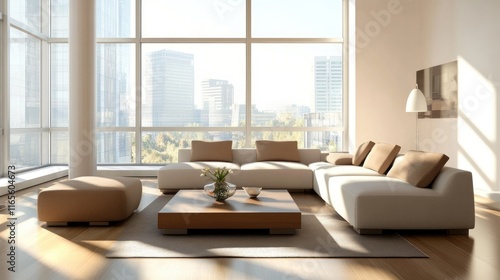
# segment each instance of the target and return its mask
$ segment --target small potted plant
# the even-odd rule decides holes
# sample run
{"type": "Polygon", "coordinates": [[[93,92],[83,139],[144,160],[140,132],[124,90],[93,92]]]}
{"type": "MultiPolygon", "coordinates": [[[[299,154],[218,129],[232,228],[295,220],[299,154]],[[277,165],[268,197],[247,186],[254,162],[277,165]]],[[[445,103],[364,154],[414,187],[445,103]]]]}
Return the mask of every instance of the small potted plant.
{"type": "Polygon", "coordinates": [[[216,199],[216,201],[223,201],[232,196],[233,196],[236,191],[236,185],[226,182],[226,177],[233,172],[232,170],[225,167],[219,167],[212,171],[210,168],[207,167],[202,170],[201,176],[207,177],[213,181],[213,182],[204,186],[204,190],[207,195],[216,199]]]}

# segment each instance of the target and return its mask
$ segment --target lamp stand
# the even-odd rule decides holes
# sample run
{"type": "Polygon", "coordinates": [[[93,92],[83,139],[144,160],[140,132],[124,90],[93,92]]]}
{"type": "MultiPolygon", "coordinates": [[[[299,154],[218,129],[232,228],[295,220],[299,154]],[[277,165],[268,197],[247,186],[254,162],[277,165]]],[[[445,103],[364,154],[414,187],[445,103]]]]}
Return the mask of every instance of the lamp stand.
{"type": "Polygon", "coordinates": [[[419,143],[418,138],[419,134],[418,125],[418,111],[416,114],[416,122],[415,120],[416,126],[416,136],[415,143],[416,149],[418,152],[419,148],[419,143]]]}

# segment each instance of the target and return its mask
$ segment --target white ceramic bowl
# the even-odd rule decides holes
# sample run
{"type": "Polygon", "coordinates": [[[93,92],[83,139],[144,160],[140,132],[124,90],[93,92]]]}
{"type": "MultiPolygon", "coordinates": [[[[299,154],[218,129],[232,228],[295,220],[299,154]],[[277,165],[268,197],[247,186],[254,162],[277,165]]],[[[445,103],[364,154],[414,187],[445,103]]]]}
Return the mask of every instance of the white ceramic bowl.
{"type": "Polygon", "coordinates": [[[262,187],[243,187],[243,188],[250,197],[257,197],[260,193],[262,189],[262,187]]]}

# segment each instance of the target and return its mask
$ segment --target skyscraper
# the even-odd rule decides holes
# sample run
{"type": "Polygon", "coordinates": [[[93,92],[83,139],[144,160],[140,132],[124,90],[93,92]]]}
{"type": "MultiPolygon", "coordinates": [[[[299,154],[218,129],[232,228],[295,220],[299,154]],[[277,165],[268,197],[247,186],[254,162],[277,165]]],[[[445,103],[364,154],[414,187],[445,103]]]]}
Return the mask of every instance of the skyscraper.
{"type": "Polygon", "coordinates": [[[234,86],[225,80],[208,79],[210,80],[202,81],[202,96],[204,125],[213,126],[230,126],[232,121],[232,109],[234,102],[234,86]]]}
{"type": "Polygon", "coordinates": [[[147,55],[146,70],[146,86],[144,100],[143,124],[154,126],[185,126],[195,122],[194,117],[194,55],[175,51],[165,50],[153,51],[147,55]]]}
{"type": "Polygon", "coordinates": [[[317,56],[314,63],[315,105],[315,113],[325,113],[342,112],[342,56],[317,56]]]}
{"type": "MultiPolygon", "coordinates": [[[[315,103],[315,112],[305,115],[305,122],[306,126],[314,126],[337,127],[342,125],[342,108],[343,104],[342,75],[342,56],[316,56],[314,62],[314,79],[315,93],[314,97],[315,103]]],[[[306,146],[315,147],[326,150],[334,150],[342,146],[342,137],[337,131],[327,131],[325,132],[307,132],[306,137],[306,146]]]]}

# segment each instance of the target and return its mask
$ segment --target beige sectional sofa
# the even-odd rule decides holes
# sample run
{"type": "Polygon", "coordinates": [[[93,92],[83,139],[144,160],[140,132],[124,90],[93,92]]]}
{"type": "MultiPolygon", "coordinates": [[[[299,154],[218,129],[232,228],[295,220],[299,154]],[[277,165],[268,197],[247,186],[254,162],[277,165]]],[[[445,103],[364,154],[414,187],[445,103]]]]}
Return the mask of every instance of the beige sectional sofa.
{"type": "Polygon", "coordinates": [[[297,149],[295,144],[295,151],[290,152],[290,142],[286,148],[279,147],[282,143],[269,141],[256,144],[256,149],[228,149],[226,144],[226,156],[212,160],[213,155],[194,155],[194,149],[179,149],[179,163],[170,163],[158,171],[158,187],[164,193],[174,192],[180,189],[201,189],[207,182],[205,177],[200,177],[201,169],[208,167],[213,169],[224,166],[233,170],[228,181],[240,186],[258,186],[266,188],[277,188],[313,190],[327,203],[332,205],[338,214],[353,226],[360,234],[379,233],[383,230],[414,229],[432,230],[439,229],[446,230],[450,233],[467,234],[469,229],[474,228],[475,215],[472,176],[470,172],[450,167],[443,167],[447,160],[447,156],[429,153],[411,152],[398,156],[399,146],[380,143],[367,142],[360,146],[353,155],[336,153],[326,154],[317,149],[297,149]]]}

